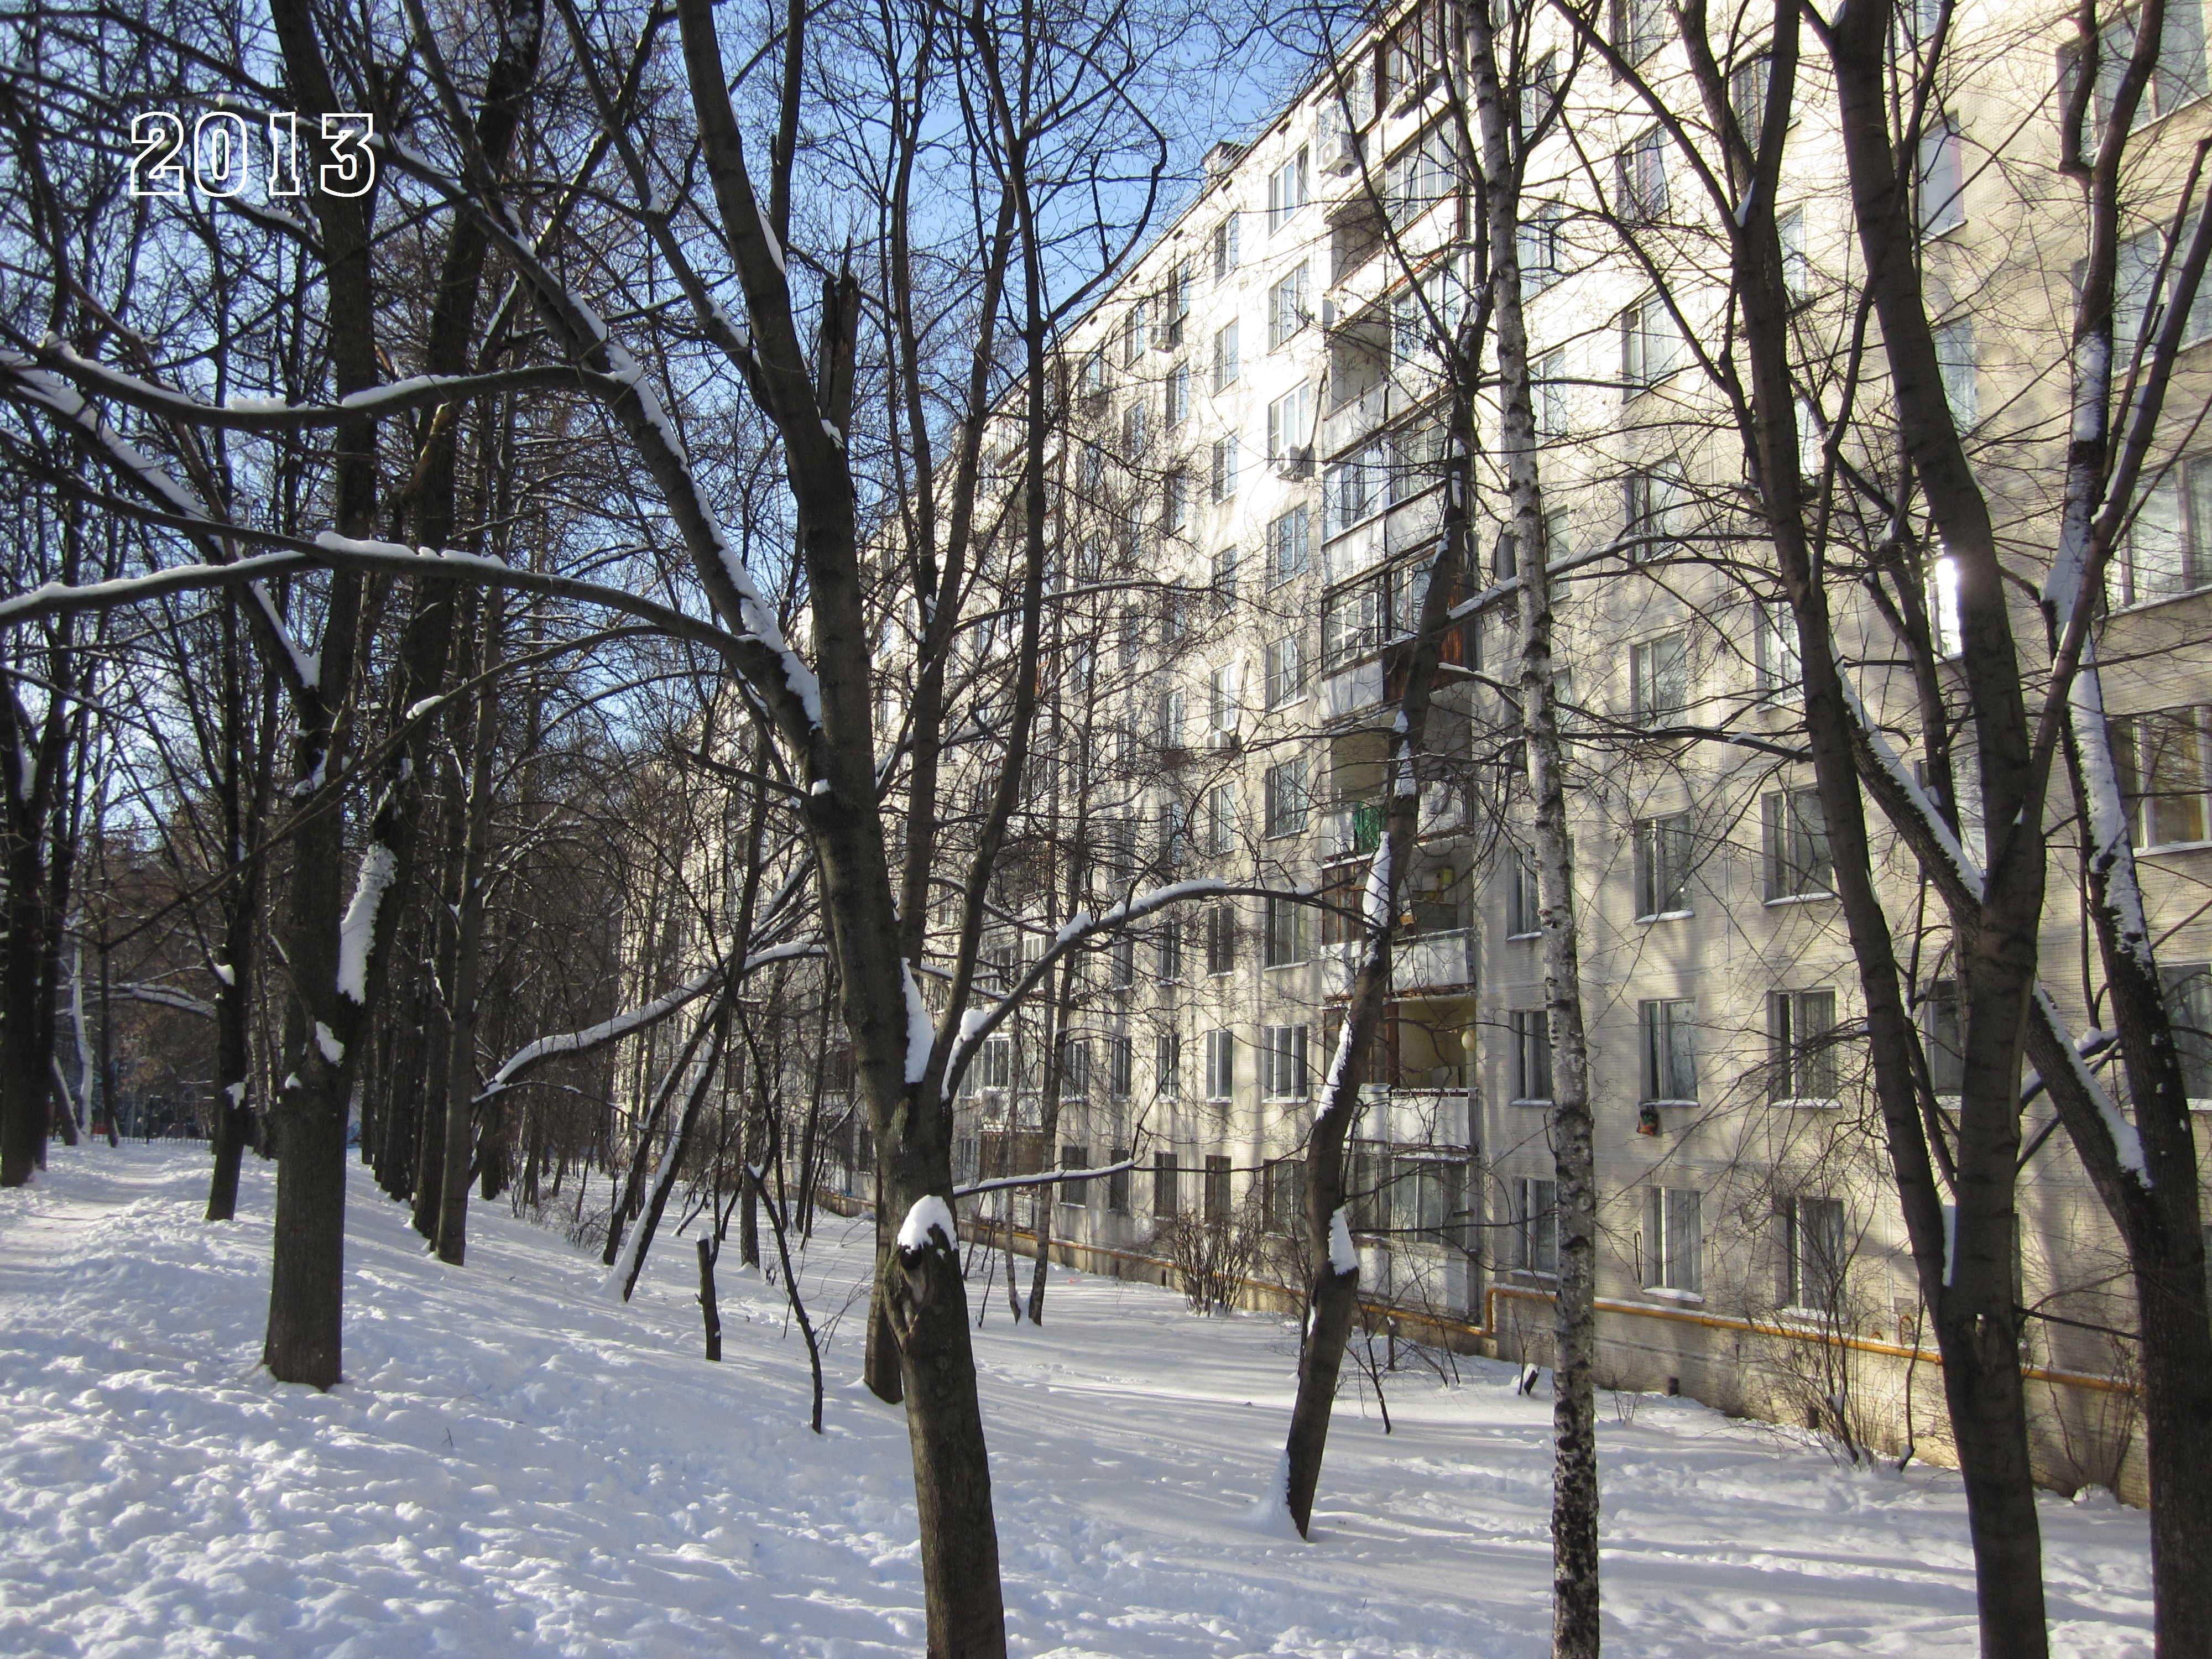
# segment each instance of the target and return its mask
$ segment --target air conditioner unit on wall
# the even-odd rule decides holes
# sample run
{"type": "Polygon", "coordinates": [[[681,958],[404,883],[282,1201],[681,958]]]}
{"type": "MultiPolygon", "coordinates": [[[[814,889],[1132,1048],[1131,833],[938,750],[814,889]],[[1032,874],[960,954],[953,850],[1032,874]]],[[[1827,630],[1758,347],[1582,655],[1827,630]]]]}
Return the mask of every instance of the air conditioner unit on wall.
{"type": "Polygon", "coordinates": [[[1358,173],[1363,159],[1362,142],[1358,134],[1339,124],[1333,123],[1322,135],[1320,147],[1322,171],[1327,175],[1341,177],[1358,173]]]}
{"type": "Polygon", "coordinates": [[[1290,447],[1276,460],[1276,469],[1279,477],[1289,481],[1303,481],[1311,477],[1314,466],[1314,451],[1311,444],[1290,447]]]}

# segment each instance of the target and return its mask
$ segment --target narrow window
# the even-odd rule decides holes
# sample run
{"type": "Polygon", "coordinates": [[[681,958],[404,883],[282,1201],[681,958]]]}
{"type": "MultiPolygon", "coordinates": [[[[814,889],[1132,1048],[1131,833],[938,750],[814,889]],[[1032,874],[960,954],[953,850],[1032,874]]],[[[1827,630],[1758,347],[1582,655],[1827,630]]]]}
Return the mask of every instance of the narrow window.
{"type": "Polygon", "coordinates": [[[1235,964],[1236,926],[1233,906],[1226,902],[1208,906],[1206,911],[1206,972],[1211,977],[1231,973],[1235,964]]]}
{"type": "Polygon", "coordinates": [[[1643,1048],[1644,1101],[1671,1104],[1694,1103],[1698,1097],[1695,1051],[1695,1004],[1692,999],[1648,1000],[1638,1004],[1643,1048]]]}
{"type": "Polygon", "coordinates": [[[1696,1190],[1656,1187],[1647,1189],[1644,1249],[1644,1283],[1648,1288],[1670,1290],[1688,1294],[1698,1294],[1702,1289],[1701,1195],[1696,1190]]]}
{"type": "Polygon", "coordinates": [[[1635,878],[1638,921],[1689,915],[1692,847],[1690,814],[1680,813],[1638,820],[1634,826],[1635,878]]]}
{"type": "Polygon", "coordinates": [[[1224,1027],[1207,1032],[1206,1038],[1206,1097],[1211,1102],[1228,1101],[1233,1097],[1235,1079],[1235,1049],[1233,1031],[1224,1027]]]}
{"type": "Polygon", "coordinates": [[[1777,1102],[1820,1105],[1832,1103],[1837,1091],[1836,1000],[1833,990],[1772,993],[1769,1004],[1770,1099],[1777,1102]]]}
{"type": "Polygon", "coordinates": [[[1814,788],[1790,788],[1765,795],[1762,800],[1762,827],[1764,843],[1765,898],[1769,902],[1802,896],[1828,896],[1832,890],[1832,866],[1825,818],[1814,788]]]}
{"type": "Polygon", "coordinates": [[[1271,838],[1304,834],[1308,826],[1310,812],[1310,791],[1304,759],[1291,759],[1267,769],[1265,779],[1267,835],[1271,838]]]}
{"type": "Polygon", "coordinates": [[[1552,1055],[1547,1010],[1512,1011],[1510,1017],[1515,1051],[1515,1099],[1517,1103],[1549,1103],[1552,1091],[1552,1055]]]}

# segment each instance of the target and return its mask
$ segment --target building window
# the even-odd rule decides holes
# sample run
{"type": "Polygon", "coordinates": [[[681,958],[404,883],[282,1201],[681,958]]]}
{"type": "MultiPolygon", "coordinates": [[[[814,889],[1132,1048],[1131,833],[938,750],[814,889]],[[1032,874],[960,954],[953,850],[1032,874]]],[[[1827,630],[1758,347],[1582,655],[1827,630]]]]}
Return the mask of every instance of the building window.
{"type": "Polygon", "coordinates": [[[1520,1271],[1554,1277],[1559,1271],[1559,1237],[1555,1180],[1518,1176],[1514,1182],[1510,1265],[1520,1271]]]}
{"type": "MultiPolygon", "coordinates": [[[[1087,1206],[1089,1182],[1064,1180],[1059,1183],[1058,1201],[1061,1206],[1079,1209],[1087,1206]]],[[[1060,1149],[1060,1170],[1066,1172],[1090,1168],[1088,1147],[1080,1145],[1063,1143],[1060,1149]]]]}
{"type": "Polygon", "coordinates": [[[1931,112],[1920,137],[1916,173],[1919,227],[1923,234],[1939,234],[1965,223],[1964,166],[1961,131],[1955,118],[1948,113],[1931,112]]]}
{"type": "Polygon", "coordinates": [[[1695,1002],[1689,999],[1645,1000],[1639,1004],[1639,1028],[1643,1054],[1644,1098],[1646,1102],[1675,1104],[1693,1103],[1698,1099],[1695,1045],[1695,1002]]]}
{"type": "Polygon", "coordinates": [[[1213,337],[1212,357],[1212,389],[1218,394],[1237,382],[1240,374],[1238,325],[1234,319],[1217,331],[1213,337]]]}
{"type": "Polygon", "coordinates": [[[1268,580],[1271,588],[1304,573],[1309,567],[1310,549],[1310,519],[1309,508],[1301,505],[1272,520],[1267,529],[1268,580]]]}
{"type": "Polygon", "coordinates": [[[1212,559],[1212,592],[1217,609],[1224,611],[1233,606],[1237,596],[1238,552],[1233,545],[1217,550],[1212,559]]]}
{"type": "Polygon", "coordinates": [[[1310,796],[1306,763],[1303,758],[1289,760],[1267,769],[1265,779],[1266,833],[1270,838],[1303,834],[1309,825],[1310,796]]]}
{"type": "Polygon", "coordinates": [[[1516,939],[1535,937],[1540,933],[1540,897],[1537,871],[1532,856],[1522,849],[1515,848],[1508,895],[1508,937],[1516,939]]]}
{"type": "Polygon", "coordinates": [[[1188,526],[1188,479],[1180,471],[1169,471],[1163,479],[1162,529],[1165,535],[1181,536],[1187,532],[1188,526]]]}
{"type": "Polygon", "coordinates": [[[1211,452],[1211,489],[1212,501],[1218,503],[1230,500],[1237,491],[1240,459],[1238,440],[1232,433],[1213,441],[1211,452]]]}
{"type": "Polygon", "coordinates": [[[1104,347],[1093,349],[1085,356],[1079,374],[1079,384],[1082,395],[1096,405],[1097,400],[1103,398],[1107,391],[1107,360],[1104,347]]]}
{"type": "Polygon", "coordinates": [[[1946,980],[1933,982],[1924,997],[1923,1009],[1924,1048],[1931,1094],[1940,1097],[1959,1097],[1963,1091],[1964,1069],[1963,1027],[1956,982],[1946,980]]]}
{"type": "Polygon", "coordinates": [[[1345,1188],[1349,1230],[1356,1235],[1380,1235],[1393,1230],[1395,1189],[1395,1161],[1388,1149],[1364,1140],[1352,1142],[1348,1151],[1345,1188]]]}
{"type": "Polygon", "coordinates": [[[1764,701],[1773,702],[1796,701],[1802,697],[1802,665],[1795,620],[1788,600],[1759,601],[1754,616],[1754,666],[1756,687],[1764,701]]]}
{"type": "Polygon", "coordinates": [[[1156,1152],[1153,1158],[1152,1176],[1152,1212],[1156,1218],[1167,1218],[1176,1216],[1180,1211],[1179,1171],[1176,1154],[1170,1152],[1156,1152]]]}
{"type": "Polygon", "coordinates": [[[1638,137],[1616,155],[1616,201],[1619,213],[1624,222],[1632,226],[1651,223],[1665,216],[1668,204],[1666,169],[1666,137],[1656,125],[1638,137]]]}
{"type": "Polygon", "coordinates": [[[1790,788],[1765,795],[1762,799],[1764,897],[1768,902],[1802,896],[1826,896],[1832,892],[1832,864],[1825,819],[1815,788],[1790,788]]]}
{"type": "Polygon", "coordinates": [[[1230,1158],[1224,1155],[1207,1155],[1205,1159],[1202,1193],[1202,1216],[1206,1224],[1218,1226],[1226,1224],[1231,1213],[1232,1165],[1230,1158]]]}
{"type": "Polygon", "coordinates": [[[1978,372],[1973,319],[1964,316],[1935,326],[1932,333],[1941,380],[1950,412],[1957,427],[1962,431],[1971,428],[1978,419],[1978,372]]]}
{"type": "MultiPolygon", "coordinates": [[[[1126,933],[1114,939],[1109,949],[1109,983],[1111,989],[1128,989],[1134,982],[1135,939],[1126,933]]],[[[1126,881],[1128,878],[1125,875],[1120,878],[1126,881]]]]}
{"type": "MultiPolygon", "coordinates": [[[[1239,665],[1228,664],[1210,671],[1208,681],[1208,728],[1216,741],[1237,731],[1241,718],[1241,675],[1239,665]]],[[[1217,847],[1216,851],[1226,850],[1217,847]]]]}
{"type": "Polygon", "coordinates": [[[1624,392],[1631,397],[1668,378],[1680,368],[1683,356],[1681,338],[1673,316],[1656,294],[1622,311],[1619,323],[1624,392]]]}
{"type": "Polygon", "coordinates": [[[985,1040],[979,1059],[981,1087],[987,1090],[1005,1091],[1012,1086],[1013,1043],[1010,1037],[994,1037],[985,1040]]]}
{"type": "Polygon", "coordinates": [[[1305,961],[1303,921],[1304,907],[1293,900],[1272,896],[1264,900],[1263,966],[1272,968],[1296,965],[1305,961]]]}
{"type": "Polygon", "coordinates": [[[1127,1036],[1108,1038],[1108,1092],[1113,1098],[1126,1098],[1132,1093],[1133,1057],[1133,1042],[1127,1036]]]}
{"type": "Polygon", "coordinates": [[[1156,736],[1158,746],[1164,750],[1179,750],[1184,746],[1186,694],[1181,688],[1162,690],[1157,703],[1156,736]]]}
{"type": "Polygon", "coordinates": [[[1216,283],[1224,281],[1240,264],[1239,218],[1232,211],[1214,226],[1212,239],[1212,277],[1216,283]]]}
{"type": "Polygon", "coordinates": [[[1231,903],[1224,902],[1208,906],[1206,910],[1206,971],[1209,976],[1219,976],[1234,971],[1236,952],[1236,925],[1234,908],[1231,903]]]}
{"type": "Polygon", "coordinates": [[[1301,1024],[1263,1027],[1261,1051],[1262,1085],[1265,1097],[1272,1100],[1301,1100],[1310,1094],[1309,1047],[1310,1026],[1301,1024]]]}
{"type": "Polygon", "coordinates": [[[1156,1034],[1154,1041],[1155,1088],[1161,1098],[1179,1099],[1181,1092],[1180,1072],[1181,1056],[1180,1033],[1170,1031],[1156,1034]]]}
{"type": "Polygon", "coordinates": [[[1837,1198],[1820,1196],[1794,1196],[1783,1200],[1778,1218],[1783,1234],[1784,1258],[1780,1289],[1784,1306],[1832,1316],[1842,1312],[1847,1247],[1843,1203],[1837,1198]]]}
{"type": "Polygon", "coordinates": [[[1205,1041],[1206,1097],[1209,1102],[1225,1102],[1233,1097],[1235,1081],[1235,1042],[1233,1031],[1226,1027],[1207,1031],[1205,1041]]]}
{"type": "Polygon", "coordinates": [[[2212,1110],[2212,967],[2197,964],[2161,968],[2167,1008],[2183,1074],[2186,1095],[2192,1108],[2212,1110]]]}
{"type": "Polygon", "coordinates": [[[1459,169],[1449,126],[1439,124],[1386,165],[1384,187],[1386,203],[1394,224],[1402,228],[1412,223],[1435,204],[1451,197],[1457,183],[1459,169]]]}
{"type": "Polygon", "coordinates": [[[1640,64],[1662,45],[1666,38],[1668,9],[1665,0],[1612,0],[1610,34],[1618,52],[1631,65],[1640,64]]]}
{"type": "Polygon", "coordinates": [[[1310,263],[1302,263],[1270,288],[1268,293],[1269,349],[1280,349],[1311,320],[1310,297],[1310,263]]]}
{"type": "Polygon", "coordinates": [[[2212,454],[2172,463],[2142,493],[2120,550],[2128,603],[2143,603],[2194,591],[2212,584],[2212,454]]]}
{"type": "Polygon", "coordinates": [[[1678,631],[1632,647],[1632,716],[1644,720],[1670,719],[1681,715],[1688,702],[1687,635],[1678,631]]]}
{"type": "Polygon", "coordinates": [[[1567,413],[1566,354],[1562,349],[1550,351],[1537,362],[1534,379],[1533,416],[1536,436],[1540,440],[1555,441],[1566,435],[1569,417],[1567,413]]]}
{"type": "MultiPolygon", "coordinates": [[[[2127,239],[2119,247],[2115,277],[2114,314],[2116,345],[2124,356],[2130,352],[2151,315],[2154,297],[2158,319],[2152,326],[2160,326],[2172,295],[2185,251],[2196,231],[2197,216],[2192,214],[2185,221],[2169,262],[2166,256],[2166,229],[2150,229],[2127,239]],[[2166,291],[2154,294],[2161,261],[2166,261],[2166,291]]],[[[2200,284],[2184,327],[2181,344],[2193,345],[2212,335],[2212,283],[2200,284]]]]}
{"type": "Polygon", "coordinates": [[[1389,467],[1385,446],[1372,443],[1330,466],[1325,474],[1322,489],[1325,538],[1334,538],[1366,520],[1382,507],[1389,467]]]}
{"type": "Polygon", "coordinates": [[[1303,383],[1270,403],[1267,408],[1267,452],[1269,463],[1288,476],[1303,477],[1310,466],[1313,435],[1310,386],[1303,383]]]}
{"type": "Polygon", "coordinates": [[[1631,469],[1622,478],[1624,538],[1626,542],[1626,556],[1632,562],[1644,562],[1676,550],[1669,544],[1679,535],[1688,489],[1680,465],[1669,464],[1656,467],[1631,469]]]}
{"type": "Polygon", "coordinates": [[[2212,724],[2212,708],[2200,707],[2161,711],[2113,719],[2110,723],[2116,763],[2134,843],[2140,848],[2191,845],[2212,840],[2212,744],[2208,744],[2208,724],[2212,724]]]}
{"type": "Polygon", "coordinates": [[[1836,1042],[1837,1039],[1836,997],[1832,990],[1775,992],[1768,999],[1769,1101],[1773,1103],[1829,1104],[1837,1094],[1836,1042]]]}
{"type": "Polygon", "coordinates": [[[1124,367],[1133,366],[1139,361],[1147,347],[1149,339],[1146,302],[1140,300],[1130,307],[1124,318],[1121,338],[1122,363],[1124,367]]]}
{"type": "Polygon", "coordinates": [[[1265,649],[1267,699],[1269,708],[1281,706],[1301,695],[1305,688],[1304,656],[1301,637],[1294,633],[1268,643],[1265,649]]]}
{"type": "Polygon", "coordinates": [[[1813,295],[1813,273],[1806,246],[1804,210],[1795,208],[1779,216],[1777,222],[1778,236],[1781,246],[1784,287],[1788,298],[1796,304],[1805,304],[1813,295]]]}
{"type": "Polygon", "coordinates": [[[1163,983],[1172,984],[1182,981],[1183,966],[1182,935],[1179,922],[1170,916],[1163,925],[1155,939],[1157,979],[1163,983]]]}
{"type": "Polygon", "coordinates": [[[1264,1224],[1268,1232],[1295,1235],[1304,1222],[1304,1165],[1301,1160],[1285,1158],[1267,1161],[1263,1169],[1264,1224]]]}
{"type": "Polygon", "coordinates": [[[1177,362],[1171,370],[1166,381],[1164,420],[1165,428],[1171,431],[1181,426],[1189,413],[1190,374],[1188,362],[1177,362]]]}
{"type": "Polygon", "coordinates": [[[1370,578],[1325,595],[1322,616],[1322,666],[1328,672],[1381,648],[1386,613],[1387,584],[1382,578],[1370,578]]]}
{"type": "Polygon", "coordinates": [[[1565,274],[1564,246],[1565,210],[1559,203],[1547,201],[1529,204],[1516,232],[1516,254],[1524,295],[1531,297],[1542,292],[1565,274]]]}
{"type": "Polygon", "coordinates": [[[1063,1097],[1083,1097],[1088,1094],[1091,1076],[1091,1050],[1089,1040],[1081,1038],[1063,1038],[1061,1045],[1063,1097]]]}
{"type": "MultiPolygon", "coordinates": [[[[1107,1177],[1107,1207],[1109,1214],[1127,1215],[1129,1208],[1130,1171],[1127,1168],[1116,1170],[1107,1177]]],[[[1109,1164],[1123,1164],[1128,1162],[1131,1154],[1127,1147],[1115,1147],[1108,1160],[1109,1164]]]]}
{"type": "Polygon", "coordinates": [[[1771,55],[1763,52],[1736,65],[1729,75],[1729,106],[1745,143],[1755,156],[1759,149],[1765,122],[1768,89],[1771,74],[1771,55]]]}
{"type": "Polygon", "coordinates": [[[1691,915],[1690,883],[1694,856],[1690,814],[1685,812],[1638,820],[1633,826],[1637,920],[1644,921],[1691,915]]]}
{"type": "Polygon", "coordinates": [[[1514,1099],[1516,1103],[1549,1103],[1552,1092],[1552,1054],[1547,1011],[1541,1009],[1512,1011],[1509,1017],[1514,1049],[1514,1099]]]}
{"type": "Polygon", "coordinates": [[[1237,842],[1237,828],[1236,787],[1233,783],[1225,782],[1212,787],[1207,794],[1206,848],[1209,856],[1218,857],[1229,855],[1236,850],[1237,842]]]}
{"type": "Polygon", "coordinates": [[[1303,146],[1270,174],[1268,186],[1269,228],[1271,234],[1279,230],[1309,200],[1310,183],[1310,151],[1303,146]]]}
{"type": "Polygon", "coordinates": [[[1654,1187],[1647,1189],[1644,1249],[1644,1282],[1646,1288],[1670,1290],[1687,1294],[1698,1294],[1702,1289],[1702,1238],[1700,1193],[1692,1189],[1654,1187]]]}
{"type": "Polygon", "coordinates": [[[1146,447],[1147,439],[1147,408],[1142,398],[1131,401],[1124,410],[1122,425],[1122,442],[1125,459],[1133,461],[1140,455],[1146,447]]]}

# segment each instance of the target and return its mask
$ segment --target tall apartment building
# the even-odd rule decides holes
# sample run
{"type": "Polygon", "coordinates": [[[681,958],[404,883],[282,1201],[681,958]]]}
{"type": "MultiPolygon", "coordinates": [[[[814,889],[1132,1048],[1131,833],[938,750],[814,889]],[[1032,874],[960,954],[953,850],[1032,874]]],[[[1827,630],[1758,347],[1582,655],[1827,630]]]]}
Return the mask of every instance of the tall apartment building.
{"type": "MultiPolygon", "coordinates": [[[[1443,410],[1432,339],[1465,308],[1474,220],[1460,150],[1456,12],[1425,3],[1367,35],[1248,142],[1216,146],[1202,189],[1066,342],[1066,433],[1055,438],[1054,635],[1035,836],[1009,848],[1004,917],[986,947],[1006,984],[1069,915],[1164,881],[1202,875],[1324,900],[1242,896],[1188,905],[1122,935],[976,1056],[960,1097],[963,1174],[1139,1160],[1132,1172],[1053,1189],[1051,1233],[1078,1266],[1150,1271],[1182,1216],[1286,1238],[1295,1231],[1299,1158],[1350,977],[1349,906],[1379,830],[1384,746],[1404,682],[1401,658],[1439,532],[1443,410]]],[[[1859,1004],[1795,704],[1794,635],[1742,493],[1741,448],[1706,361],[1725,341],[1715,218],[1652,112],[1540,10],[1531,13],[1524,115],[1559,117],[1530,155],[1521,256],[1535,352],[1548,547],[1562,578],[1559,622],[1597,1131],[1601,1379],[1786,1418],[1850,1401],[1850,1428],[1875,1443],[1942,1445],[1941,1390],[1854,1030],[1859,1004]]],[[[1386,1018],[1352,1164],[1364,1292],[1408,1323],[1511,1358],[1547,1358],[1556,1243],[1547,1118],[1550,1072],[1513,708],[1512,544],[1494,471],[1475,490],[1478,604],[1448,642],[1386,1018]]],[[[2008,558],[2031,580],[2052,539],[2079,199],[2057,172],[2057,104],[2071,23],[2058,9],[1990,3],[1954,12],[1916,181],[1947,387],[2002,516],[2008,558]]],[[[2106,678],[2177,1007],[2212,1030],[2212,457],[2186,457],[2212,374],[2201,349],[2183,360],[2161,466],[2111,592],[2106,678]]],[[[2125,1256],[2046,1106],[2028,1107],[2021,1203],[2040,1458],[2053,1480],[2133,1483],[2125,1256]]],[[[1779,207],[1807,375],[1808,465],[1883,465],[1863,422],[1814,447],[1884,377],[1868,358],[1832,97],[1815,56],[1805,64],[1779,207]]],[[[2208,115],[2203,36],[2182,23],[2145,119],[2137,229],[2122,277],[2139,327],[2157,262],[2158,227],[2208,115]]],[[[1881,842],[1887,902],[1912,971],[1938,1111],[1959,1061],[1941,918],[1903,851],[1881,842]]],[[[2045,978],[2078,1032],[2095,1024],[2067,802],[2054,799],[2045,978]]],[[[1916,692],[1863,588],[1839,581],[1838,641],[1869,707],[1908,709],[1916,692]]],[[[1701,119],[1663,6],[1624,0],[1613,38],[1695,131],[1701,119]]],[[[1729,69],[1739,108],[1765,97],[1765,58],[1752,34],[1729,69]]],[[[1921,595],[1942,655],[1956,626],[1940,562],[1921,595]]],[[[1899,53],[1924,56],[1936,8],[1901,20],[1899,53]]],[[[2189,1065],[2212,1109],[2212,1041],[2188,1035],[2189,1065]]],[[[1012,420],[986,453],[1012,470],[1012,420]]]]}

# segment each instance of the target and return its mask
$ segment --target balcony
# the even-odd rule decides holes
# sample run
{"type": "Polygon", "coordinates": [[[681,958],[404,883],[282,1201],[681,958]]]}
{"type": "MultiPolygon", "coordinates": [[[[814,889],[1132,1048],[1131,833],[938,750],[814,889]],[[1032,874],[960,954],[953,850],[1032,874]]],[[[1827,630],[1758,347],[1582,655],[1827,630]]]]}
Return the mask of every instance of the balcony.
{"type": "Polygon", "coordinates": [[[1400,993],[1459,988],[1471,983],[1473,974],[1469,933],[1464,929],[1435,933],[1425,931],[1401,934],[1395,944],[1393,957],[1393,989],[1400,993]]]}

